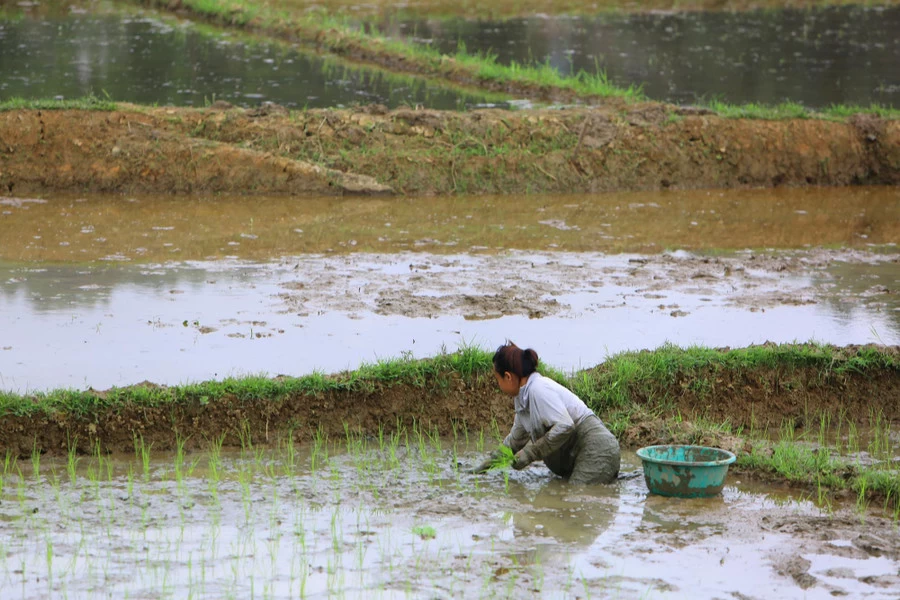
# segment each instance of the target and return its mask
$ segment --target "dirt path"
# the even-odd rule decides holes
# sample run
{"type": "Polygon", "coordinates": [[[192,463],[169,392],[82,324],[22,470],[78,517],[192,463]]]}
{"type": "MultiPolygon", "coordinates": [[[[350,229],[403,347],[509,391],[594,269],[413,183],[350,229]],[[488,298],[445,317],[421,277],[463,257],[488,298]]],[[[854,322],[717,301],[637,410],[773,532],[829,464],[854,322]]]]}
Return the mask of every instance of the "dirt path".
{"type": "Polygon", "coordinates": [[[376,105],[353,110],[317,110],[290,112],[274,105],[252,110],[233,108],[144,108],[125,104],[114,112],[17,110],[0,113],[0,192],[12,196],[65,190],[167,193],[212,192],[307,195],[392,193],[414,195],[464,193],[599,192],[618,190],[635,190],[900,183],[900,123],[861,115],[842,122],[809,119],[774,121],[725,119],[700,111],[659,104],[629,106],[516,111],[483,110],[461,113],[406,109],[390,111],[376,105]]]}

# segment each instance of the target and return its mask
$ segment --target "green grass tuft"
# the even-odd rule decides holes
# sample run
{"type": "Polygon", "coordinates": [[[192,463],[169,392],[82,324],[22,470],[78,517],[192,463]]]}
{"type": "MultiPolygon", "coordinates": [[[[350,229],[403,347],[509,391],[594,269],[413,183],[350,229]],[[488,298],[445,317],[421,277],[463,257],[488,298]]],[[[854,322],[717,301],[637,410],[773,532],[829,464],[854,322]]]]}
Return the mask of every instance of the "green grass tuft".
{"type": "Polygon", "coordinates": [[[117,104],[109,100],[103,100],[92,95],[81,98],[69,99],[28,99],[16,97],[0,101],[0,112],[25,109],[30,110],[65,110],[69,109],[80,110],[112,111],[117,109],[117,104]]]}

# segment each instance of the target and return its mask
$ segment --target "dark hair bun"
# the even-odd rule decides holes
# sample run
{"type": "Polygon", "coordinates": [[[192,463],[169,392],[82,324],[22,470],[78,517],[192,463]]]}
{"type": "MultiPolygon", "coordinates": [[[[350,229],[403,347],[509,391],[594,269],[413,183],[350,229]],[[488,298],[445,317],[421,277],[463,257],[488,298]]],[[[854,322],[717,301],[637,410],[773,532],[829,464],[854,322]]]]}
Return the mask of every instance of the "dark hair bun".
{"type": "Polygon", "coordinates": [[[539,359],[537,352],[531,348],[523,350],[510,341],[505,344],[500,346],[495,353],[493,357],[493,364],[495,371],[501,374],[509,372],[519,377],[526,377],[536,371],[539,359]]]}

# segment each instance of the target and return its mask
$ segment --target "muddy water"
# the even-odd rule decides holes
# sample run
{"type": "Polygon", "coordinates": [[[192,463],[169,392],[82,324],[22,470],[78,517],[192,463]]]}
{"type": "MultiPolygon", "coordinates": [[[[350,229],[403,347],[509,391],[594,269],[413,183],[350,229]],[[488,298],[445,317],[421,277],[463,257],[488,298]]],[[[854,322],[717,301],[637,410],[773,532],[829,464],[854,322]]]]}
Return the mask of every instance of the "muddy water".
{"type": "Polygon", "coordinates": [[[190,23],[148,16],[90,15],[73,13],[66,17],[28,18],[0,22],[0,100],[12,97],[37,98],[77,98],[91,94],[116,100],[150,105],[203,106],[220,99],[243,107],[255,107],[267,101],[295,108],[339,107],[378,102],[390,107],[419,104],[430,108],[455,110],[475,105],[493,105],[501,97],[466,93],[412,77],[392,76],[383,71],[363,69],[311,54],[302,53],[287,46],[194,26],[190,23]]]}
{"type": "Polygon", "coordinates": [[[469,52],[493,53],[501,63],[547,63],[564,73],[605,71],[611,82],[621,86],[639,86],[653,99],[682,104],[717,98],[733,103],[778,103],[790,100],[815,108],[844,103],[866,105],[873,103],[900,105],[900,37],[900,7],[830,7],[812,10],[774,10],[735,12],[660,12],[640,14],[604,14],[594,17],[538,16],[499,21],[456,19],[384,20],[379,26],[392,35],[411,37],[452,55],[461,41],[469,52]]]}
{"type": "Polygon", "coordinates": [[[547,362],[563,370],[594,366],[614,352],[664,345],[743,346],[761,342],[900,343],[899,201],[895,188],[632,194],[517,198],[512,212],[509,198],[383,199],[186,198],[60,197],[1,200],[0,229],[0,388],[17,391],[130,385],[145,380],[170,384],[251,373],[303,375],[316,369],[333,372],[400,355],[428,356],[468,343],[490,348],[509,337],[539,349],[547,362]]]}
{"type": "Polygon", "coordinates": [[[466,475],[457,469],[484,456],[468,445],[407,433],[383,441],[353,439],[337,448],[327,443],[294,451],[253,448],[243,453],[203,452],[180,457],[150,453],[133,457],[74,457],[75,463],[35,459],[5,466],[0,497],[0,589],[7,598],[78,597],[302,598],[306,597],[397,598],[438,597],[645,598],[715,597],[764,598],[897,597],[900,536],[891,518],[834,505],[829,512],[794,494],[729,477],[722,495],[708,499],[681,500],[649,495],[634,454],[623,455],[623,476],[615,485],[578,488],[553,479],[545,467],[534,465],[521,472],[466,475]]]}
{"type": "Polygon", "coordinates": [[[267,260],[295,254],[416,251],[446,254],[508,250],[631,253],[658,253],[665,250],[714,251],[742,249],[794,249],[818,246],[862,249],[900,242],[900,189],[891,187],[813,188],[798,189],[679,191],[571,195],[485,196],[366,198],[304,198],[228,196],[78,196],[59,194],[42,198],[0,198],[0,258],[15,262],[153,262],[224,259],[267,260]]]}

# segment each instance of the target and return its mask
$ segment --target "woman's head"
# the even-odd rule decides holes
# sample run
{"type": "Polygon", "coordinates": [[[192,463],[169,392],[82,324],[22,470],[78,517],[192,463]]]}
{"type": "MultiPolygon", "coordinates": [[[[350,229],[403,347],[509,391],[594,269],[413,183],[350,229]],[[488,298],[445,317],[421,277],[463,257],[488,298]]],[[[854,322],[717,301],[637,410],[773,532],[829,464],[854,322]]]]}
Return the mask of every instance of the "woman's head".
{"type": "Polygon", "coordinates": [[[536,351],[529,349],[523,350],[510,341],[498,348],[492,359],[495,377],[501,390],[510,395],[517,395],[523,379],[535,372],[539,360],[536,351]]]}

